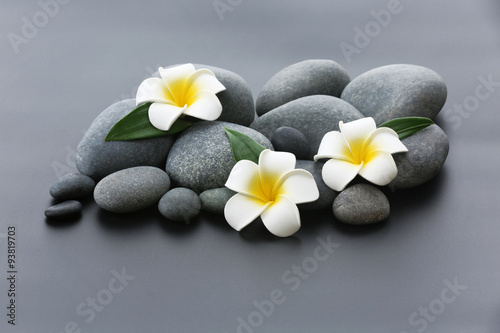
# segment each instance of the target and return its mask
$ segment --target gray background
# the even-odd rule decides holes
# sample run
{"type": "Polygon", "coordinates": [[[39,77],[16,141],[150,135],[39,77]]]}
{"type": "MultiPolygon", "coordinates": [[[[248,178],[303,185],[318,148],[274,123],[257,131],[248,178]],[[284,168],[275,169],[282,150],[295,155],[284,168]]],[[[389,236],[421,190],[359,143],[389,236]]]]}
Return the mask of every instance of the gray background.
{"type": "Polygon", "coordinates": [[[469,332],[500,332],[500,268],[498,237],[500,233],[498,191],[500,86],[492,87],[489,96],[460,115],[453,106],[475,101],[476,89],[481,86],[480,76],[500,83],[499,5],[497,0],[400,1],[400,11],[349,59],[340,48],[342,42],[353,45],[357,28],[363,30],[375,18],[371,12],[386,9],[390,1],[307,1],[221,0],[232,8],[219,16],[212,1],[67,1],[44,16],[43,1],[2,1],[0,15],[0,149],[1,153],[0,248],[0,331],[5,332],[209,332],[237,332],[241,321],[253,320],[254,327],[239,327],[241,332],[469,332]],[[294,237],[276,240],[257,224],[238,234],[221,217],[204,215],[186,227],[167,223],[154,209],[122,217],[103,212],[90,200],[86,201],[81,219],[66,226],[47,225],[42,212],[53,203],[47,191],[63,172],[74,171],[73,155],[82,134],[101,111],[117,100],[134,96],[137,85],[159,66],[190,62],[218,66],[239,73],[250,85],[255,97],[266,81],[279,70],[298,61],[314,58],[333,59],[346,68],[352,78],[375,67],[396,63],[409,63],[428,67],[441,74],[450,89],[447,102],[437,121],[448,135],[452,146],[443,171],[431,182],[413,190],[391,194],[391,218],[377,227],[356,228],[339,225],[328,211],[303,215],[303,227],[294,237]],[[16,225],[17,253],[17,326],[7,325],[7,226],[16,225]],[[89,298],[106,297],[114,271],[129,274],[131,281],[92,317],[78,314],[76,309],[89,298]],[[324,261],[309,267],[310,274],[290,280],[293,265],[312,265],[318,237],[341,245],[324,261]],[[254,302],[266,305],[272,293],[282,291],[281,302],[265,315],[257,315],[254,302]],[[15,49],[9,39],[12,33],[26,40],[15,49]],[[418,313],[430,307],[440,314],[426,318],[418,313]],[[453,295],[446,281],[464,286],[453,295]],[[26,30],[27,22],[39,24],[36,30],[26,30]]]}

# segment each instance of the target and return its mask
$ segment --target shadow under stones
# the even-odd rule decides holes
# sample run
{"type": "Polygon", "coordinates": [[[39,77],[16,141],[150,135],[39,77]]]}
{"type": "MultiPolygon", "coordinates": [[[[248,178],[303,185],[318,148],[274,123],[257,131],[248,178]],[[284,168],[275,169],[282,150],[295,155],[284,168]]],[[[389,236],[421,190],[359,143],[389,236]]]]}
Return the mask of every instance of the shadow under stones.
{"type": "Polygon", "coordinates": [[[257,244],[261,243],[280,242],[291,244],[300,244],[300,239],[293,235],[288,237],[280,237],[276,236],[269,232],[263,223],[260,217],[259,217],[244,228],[239,232],[241,238],[245,241],[257,244]]]}
{"type": "Polygon", "coordinates": [[[161,217],[160,213],[157,211],[156,207],[150,207],[136,212],[126,213],[112,213],[98,207],[97,218],[100,226],[108,230],[117,230],[121,231],[128,230],[135,230],[145,228],[149,226],[154,222],[158,222],[161,217]]]}

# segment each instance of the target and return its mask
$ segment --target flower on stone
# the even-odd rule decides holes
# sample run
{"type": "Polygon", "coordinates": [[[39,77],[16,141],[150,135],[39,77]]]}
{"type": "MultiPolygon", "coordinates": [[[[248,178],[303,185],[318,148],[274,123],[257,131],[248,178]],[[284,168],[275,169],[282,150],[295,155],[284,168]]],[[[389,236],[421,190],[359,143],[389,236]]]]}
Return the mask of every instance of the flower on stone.
{"type": "Polygon", "coordinates": [[[226,182],[225,186],[237,193],[226,203],[224,214],[226,219],[230,226],[239,231],[260,216],[266,228],[275,235],[281,237],[290,236],[300,229],[301,223],[300,216],[297,204],[318,200],[319,192],[313,176],[307,171],[302,169],[295,169],[296,158],[293,154],[285,152],[275,152],[265,148],[259,155],[258,164],[248,160],[240,160],[234,166],[226,182]]]}
{"type": "Polygon", "coordinates": [[[320,144],[317,155],[314,156],[314,160],[329,159],[323,166],[322,175],[324,181],[332,190],[342,191],[358,174],[365,179],[377,185],[387,185],[397,176],[397,167],[391,154],[409,151],[399,139],[398,134],[393,130],[386,127],[377,128],[373,118],[368,117],[346,123],[339,122],[340,131],[333,131],[326,133],[320,144]]]}
{"type": "Polygon", "coordinates": [[[217,79],[214,73],[207,69],[202,69],[196,70],[192,63],[178,66],[169,68],[159,68],[160,78],[152,77],[145,80],[141,83],[138,89],[136,99],[136,104],[139,105],[143,103],[152,102],[148,112],[149,119],[152,125],[159,130],[168,131],[174,122],[183,115],[191,116],[203,120],[214,120],[218,118],[222,111],[222,106],[216,94],[226,89],[217,79]]]}

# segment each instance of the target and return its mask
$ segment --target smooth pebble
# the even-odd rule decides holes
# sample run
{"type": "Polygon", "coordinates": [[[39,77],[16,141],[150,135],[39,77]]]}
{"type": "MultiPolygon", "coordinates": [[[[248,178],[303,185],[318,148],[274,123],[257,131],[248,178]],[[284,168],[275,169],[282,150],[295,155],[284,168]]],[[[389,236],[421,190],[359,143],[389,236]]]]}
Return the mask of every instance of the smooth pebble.
{"type": "Polygon", "coordinates": [[[48,219],[53,220],[62,220],[74,218],[80,215],[82,210],[82,205],[79,201],[73,200],[70,200],[54,205],[50,207],[45,210],[45,215],[48,219]]]}
{"type": "Polygon", "coordinates": [[[199,197],[193,190],[186,188],[174,188],[166,193],[160,200],[158,204],[158,208],[161,214],[166,218],[173,221],[183,221],[187,224],[189,224],[191,219],[199,215],[201,207],[201,202],[199,197]]]}
{"type": "Polygon", "coordinates": [[[54,198],[60,200],[68,200],[81,198],[91,194],[96,186],[95,181],[91,178],[85,175],[78,173],[70,173],[63,176],[56,182],[51,186],[50,191],[50,195],[54,198]]]}

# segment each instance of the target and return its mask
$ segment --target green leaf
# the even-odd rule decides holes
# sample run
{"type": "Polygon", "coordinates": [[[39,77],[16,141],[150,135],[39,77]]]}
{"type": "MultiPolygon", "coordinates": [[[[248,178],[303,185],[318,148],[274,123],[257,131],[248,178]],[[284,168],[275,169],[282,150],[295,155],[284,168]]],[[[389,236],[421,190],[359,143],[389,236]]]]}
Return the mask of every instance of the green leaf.
{"type": "Polygon", "coordinates": [[[152,103],[146,103],[140,105],[115,124],[108,133],[104,141],[117,141],[141,139],[157,137],[171,135],[182,131],[189,127],[193,122],[178,118],[168,131],[163,131],[156,128],[149,122],[148,112],[149,108],[152,103]]]}
{"type": "Polygon", "coordinates": [[[419,131],[435,123],[431,119],[423,117],[404,117],[402,118],[398,118],[382,123],[377,127],[387,127],[392,129],[399,135],[399,139],[403,139],[414,134],[419,131]]]}
{"type": "Polygon", "coordinates": [[[230,142],[234,159],[236,163],[241,160],[249,160],[257,164],[258,164],[260,153],[267,148],[265,148],[248,136],[244,134],[234,130],[229,129],[224,127],[225,130],[230,142]]]}

